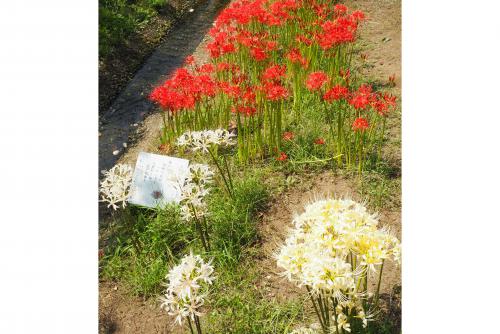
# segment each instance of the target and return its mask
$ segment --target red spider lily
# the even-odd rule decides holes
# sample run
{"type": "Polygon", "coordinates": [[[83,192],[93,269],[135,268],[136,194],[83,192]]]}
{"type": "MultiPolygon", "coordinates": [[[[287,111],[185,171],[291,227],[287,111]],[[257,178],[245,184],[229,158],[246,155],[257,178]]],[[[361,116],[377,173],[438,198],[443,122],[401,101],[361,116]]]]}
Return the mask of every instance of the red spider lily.
{"type": "Polygon", "coordinates": [[[341,4],[336,4],[334,8],[334,13],[339,16],[342,15],[346,14],[348,9],[345,5],[341,4]]]}
{"type": "Polygon", "coordinates": [[[263,87],[263,91],[264,90],[266,94],[266,98],[269,100],[274,101],[282,99],[286,99],[288,97],[289,93],[287,89],[279,84],[275,83],[265,83],[263,87]]]}
{"type": "Polygon", "coordinates": [[[216,94],[217,86],[213,79],[208,75],[202,75],[198,77],[198,86],[199,84],[201,94],[207,96],[213,97],[216,94]]]}
{"type": "Polygon", "coordinates": [[[189,109],[194,108],[196,102],[203,96],[215,96],[216,85],[209,75],[193,75],[185,68],[180,68],[174,72],[173,76],[162,84],[154,89],[148,98],[157,103],[163,108],[173,113],[177,112],[183,109],[189,109]]]}
{"type": "Polygon", "coordinates": [[[326,4],[318,5],[320,4],[315,4],[314,3],[313,8],[315,12],[318,17],[323,19],[327,17],[328,11],[328,7],[326,4]]]}
{"type": "Polygon", "coordinates": [[[221,54],[227,54],[232,53],[236,51],[236,49],[235,45],[231,43],[227,43],[227,44],[222,45],[221,50],[221,54]]]}
{"type": "Polygon", "coordinates": [[[219,72],[228,70],[232,67],[231,66],[229,63],[225,62],[221,62],[217,64],[216,70],[219,72]]]}
{"type": "Polygon", "coordinates": [[[393,108],[396,104],[396,96],[393,96],[389,94],[385,93],[384,92],[383,97],[384,101],[390,106],[393,106],[393,108]]]}
{"type": "Polygon", "coordinates": [[[233,78],[231,80],[232,83],[236,85],[242,84],[248,80],[248,75],[244,74],[245,73],[240,73],[237,71],[236,70],[233,74],[233,78]]]}
{"type": "Polygon", "coordinates": [[[372,106],[376,111],[379,115],[384,116],[386,115],[386,111],[388,110],[388,106],[386,102],[385,104],[385,101],[376,99],[376,101],[372,102],[372,106]]]}
{"type": "Polygon", "coordinates": [[[304,35],[297,35],[296,37],[296,41],[305,44],[307,46],[308,46],[312,45],[313,41],[313,40],[309,38],[304,35]]]}
{"type": "Polygon", "coordinates": [[[279,66],[281,65],[272,65],[270,66],[264,70],[262,77],[263,81],[279,82],[285,75],[286,71],[286,67],[285,65],[279,66]]]}
{"type": "Polygon", "coordinates": [[[210,63],[208,63],[203,65],[199,68],[198,72],[203,73],[213,73],[215,69],[214,65],[210,63]]]}
{"type": "Polygon", "coordinates": [[[351,16],[358,21],[361,21],[365,19],[365,14],[361,11],[357,10],[357,11],[352,12],[351,16]]]}
{"type": "Polygon", "coordinates": [[[389,83],[393,86],[395,86],[395,74],[393,74],[389,76],[389,83]]]}
{"type": "Polygon", "coordinates": [[[355,131],[362,131],[362,132],[368,129],[369,125],[368,121],[364,118],[360,117],[354,121],[352,125],[352,129],[355,131]]]}
{"type": "Polygon", "coordinates": [[[148,98],[157,103],[164,109],[168,110],[173,113],[175,113],[183,109],[189,109],[195,107],[195,97],[191,94],[186,94],[177,92],[168,88],[164,86],[159,86],[154,89],[148,98]]]}
{"type": "Polygon", "coordinates": [[[245,116],[253,116],[257,113],[257,109],[253,106],[248,106],[240,105],[236,107],[233,106],[231,110],[233,113],[237,113],[242,114],[245,116]]]}
{"type": "Polygon", "coordinates": [[[395,101],[396,97],[395,96],[391,96],[386,93],[384,93],[384,95],[377,94],[376,99],[373,103],[372,101],[372,106],[378,114],[382,116],[386,116],[388,111],[389,107],[394,107],[395,105],[395,101]]]}
{"type": "Polygon", "coordinates": [[[274,41],[267,41],[264,46],[265,46],[266,51],[272,51],[277,49],[278,43],[274,41]]]}
{"type": "Polygon", "coordinates": [[[230,83],[223,81],[222,81],[218,83],[218,85],[221,91],[230,97],[234,98],[238,98],[240,96],[241,92],[240,87],[237,85],[231,85],[230,83]]]}
{"type": "Polygon", "coordinates": [[[288,59],[293,63],[300,63],[302,67],[306,69],[308,66],[309,61],[304,57],[301,54],[299,50],[300,49],[294,48],[293,47],[287,55],[287,59],[288,59]]]}
{"type": "Polygon", "coordinates": [[[283,161],[287,160],[288,157],[286,153],[282,152],[280,152],[280,156],[275,159],[279,161],[283,161]]]}
{"type": "Polygon", "coordinates": [[[190,56],[187,56],[184,62],[186,65],[190,65],[194,63],[195,61],[194,56],[192,55],[188,55],[190,56]]]}
{"type": "Polygon", "coordinates": [[[359,87],[357,91],[353,93],[353,95],[349,102],[353,107],[359,110],[363,110],[372,103],[376,101],[376,96],[372,93],[372,89],[371,86],[363,84],[359,87]]]}
{"type": "Polygon", "coordinates": [[[268,57],[264,50],[258,47],[255,47],[250,50],[250,52],[252,57],[257,61],[262,61],[266,59],[268,57]]]}
{"type": "Polygon", "coordinates": [[[325,144],[325,140],[322,138],[318,138],[314,140],[314,144],[319,145],[323,145],[325,144]]]}
{"type": "Polygon", "coordinates": [[[324,72],[320,71],[316,72],[314,72],[310,73],[306,81],[306,86],[310,91],[314,91],[318,90],[328,81],[328,77],[324,72]]]}
{"type": "Polygon", "coordinates": [[[221,51],[219,48],[219,47],[216,42],[211,42],[213,43],[208,43],[206,47],[209,52],[211,58],[217,58],[221,55],[221,51]]]}
{"type": "Polygon", "coordinates": [[[290,16],[288,13],[289,10],[293,10],[297,8],[298,8],[298,4],[294,1],[276,1],[270,5],[270,9],[272,14],[286,20],[290,18],[290,16]]]}
{"type": "Polygon", "coordinates": [[[293,132],[284,132],[282,137],[284,141],[289,141],[293,140],[295,136],[293,132]]]}
{"type": "Polygon", "coordinates": [[[341,69],[339,71],[339,75],[344,81],[348,81],[350,77],[350,69],[345,70],[341,69]]]}
{"type": "Polygon", "coordinates": [[[347,99],[349,95],[349,91],[348,88],[340,85],[335,85],[335,86],[331,88],[323,95],[323,99],[326,101],[330,102],[342,99],[347,99]]]}
{"type": "Polygon", "coordinates": [[[333,20],[328,20],[321,24],[321,31],[314,36],[317,42],[323,50],[327,50],[339,44],[352,42],[355,40],[358,24],[364,17],[364,13],[357,11],[350,15],[337,15],[337,18],[333,20]]]}
{"type": "Polygon", "coordinates": [[[245,91],[240,96],[242,100],[248,103],[255,103],[256,99],[255,89],[252,87],[247,87],[245,91]]]}

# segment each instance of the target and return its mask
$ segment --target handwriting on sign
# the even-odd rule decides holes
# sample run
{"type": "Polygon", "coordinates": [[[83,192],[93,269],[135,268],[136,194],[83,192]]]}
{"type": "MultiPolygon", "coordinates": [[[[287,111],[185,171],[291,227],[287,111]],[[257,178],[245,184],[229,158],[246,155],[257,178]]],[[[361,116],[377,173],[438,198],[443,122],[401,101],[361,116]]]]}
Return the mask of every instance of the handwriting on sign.
{"type": "Polygon", "coordinates": [[[187,160],[173,157],[141,152],[138,157],[135,168],[131,188],[131,192],[128,201],[133,204],[154,208],[159,206],[162,207],[169,203],[180,201],[180,191],[179,186],[187,176],[189,161],[187,160]]]}

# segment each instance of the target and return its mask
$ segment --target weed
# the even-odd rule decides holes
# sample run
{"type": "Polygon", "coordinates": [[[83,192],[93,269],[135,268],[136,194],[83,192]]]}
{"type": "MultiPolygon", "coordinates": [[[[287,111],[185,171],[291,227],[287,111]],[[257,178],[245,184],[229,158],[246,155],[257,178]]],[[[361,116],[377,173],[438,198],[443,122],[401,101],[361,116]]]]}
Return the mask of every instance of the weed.
{"type": "Polygon", "coordinates": [[[217,261],[222,264],[233,266],[239,262],[244,247],[252,243],[255,239],[257,235],[256,222],[256,213],[263,209],[267,203],[268,193],[261,181],[256,177],[249,177],[245,179],[239,179],[234,186],[234,198],[230,201],[220,192],[215,193],[211,198],[209,206],[211,214],[209,218],[212,230],[214,251],[217,261]]]}
{"type": "Polygon", "coordinates": [[[180,219],[178,206],[170,205],[163,209],[153,210],[134,207],[130,207],[117,220],[117,229],[110,239],[105,253],[108,254],[101,261],[101,275],[107,279],[124,280],[128,285],[132,293],[148,297],[158,294],[161,290],[161,283],[165,276],[170,263],[173,263],[179,253],[191,243],[193,232],[190,226],[183,223],[180,219]]]}
{"type": "Polygon", "coordinates": [[[253,268],[242,264],[238,269],[221,271],[214,286],[213,297],[210,304],[211,310],[207,316],[208,333],[238,333],[242,334],[259,333],[288,333],[297,322],[304,321],[302,300],[294,299],[282,302],[267,298],[261,289],[255,286],[255,281],[258,277],[258,272],[253,268]]]}

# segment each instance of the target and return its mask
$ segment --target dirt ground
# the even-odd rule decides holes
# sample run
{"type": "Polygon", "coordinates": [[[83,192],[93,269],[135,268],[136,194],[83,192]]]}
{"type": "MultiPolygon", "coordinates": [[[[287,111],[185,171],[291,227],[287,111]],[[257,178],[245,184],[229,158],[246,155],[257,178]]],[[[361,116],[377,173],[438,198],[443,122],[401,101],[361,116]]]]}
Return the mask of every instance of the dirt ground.
{"type": "Polygon", "coordinates": [[[151,54],[161,41],[162,38],[175,23],[188,9],[196,4],[200,0],[169,0],[159,14],[155,17],[139,31],[133,33],[121,44],[116,46],[106,57],[99,59],[99,115],[105,113],[119,93],[126,85],[140,67],[146,58],[151,54]]]}
{"type": "MultiPolygon", "coordinates": [[[[263,215],[259,228],[261,239],[261,255],[257,260],[263,274],[260,283],[266,290],[269,296],[286,299],[299,293],[298,289],[281,278],[273,254],[285,238],[294,214],[302,212],[304,205],[312,199],[327,195],[335,195],[339,196],[350,195],[353,199],[362,201],[354,181],[330,172],[322,172],[317,174],[301,176],[299,182],[277,198],[263,215]]],[[[364,11],[367,16],[367,21],[361,30],[360,43],[361,49],[359,62],[366,63],[362,67],[362,74],[374,79],[374,84],[378,84],[401,98],[401,0],[352,0],[344,2],[348,7],[364,11]],[[395,74],[395,87],[388,86],[388,77],[395,74]]],[[[122,288],[110,282],[101,282],[99,294],[100,312],[100,333],[173,333],[170,329],[165,327],[168,322],[165,313],[160,310],[156,301],[146,301],[128,296],[122,288]]],[[[136,144],[128,149],[118,162],[134,164],[140,151],[159,152],[158,144],[158,135],[161,124],[160,115],[153,114],[139,127],[136,144]]],[[[389,225],[399,238],[401,238],[401,204],[398,198],[397,204],[389,210],[379,212],[381,225],[389,225]]],[[[384,293],[391,294],[393,287],[399,285],[401,281],[400,270],[391,263],[384,267],[384,280],[381,288],[384,293]]],[[[391,146],[389,154],[394,155],[400,162],[400,147],[398,143],[400,136],[400,117],[392,119],[390,130],[396,144],[391,146]]],[[[195,58],[199,61],[206,60],[207,56],[203,49],[204,41],[195,52],[195,58]]]]}

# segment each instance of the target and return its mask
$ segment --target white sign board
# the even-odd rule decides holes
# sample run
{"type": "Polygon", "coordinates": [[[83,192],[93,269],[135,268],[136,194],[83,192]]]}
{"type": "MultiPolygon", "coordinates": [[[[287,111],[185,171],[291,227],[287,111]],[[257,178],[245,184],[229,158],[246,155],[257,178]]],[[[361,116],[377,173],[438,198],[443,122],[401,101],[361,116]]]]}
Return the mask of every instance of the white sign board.
{"type": "Polygon", "coordinates": [[[154,208],[158,206],[162,207],[169,203],[174,202],[178,203],[181,195],[179,185],[182,184],[189,171],[189,161],[184,159],[148,153],[144,152],[140,152],[136,163],[128,202],[134,204],[154,208]]]}

